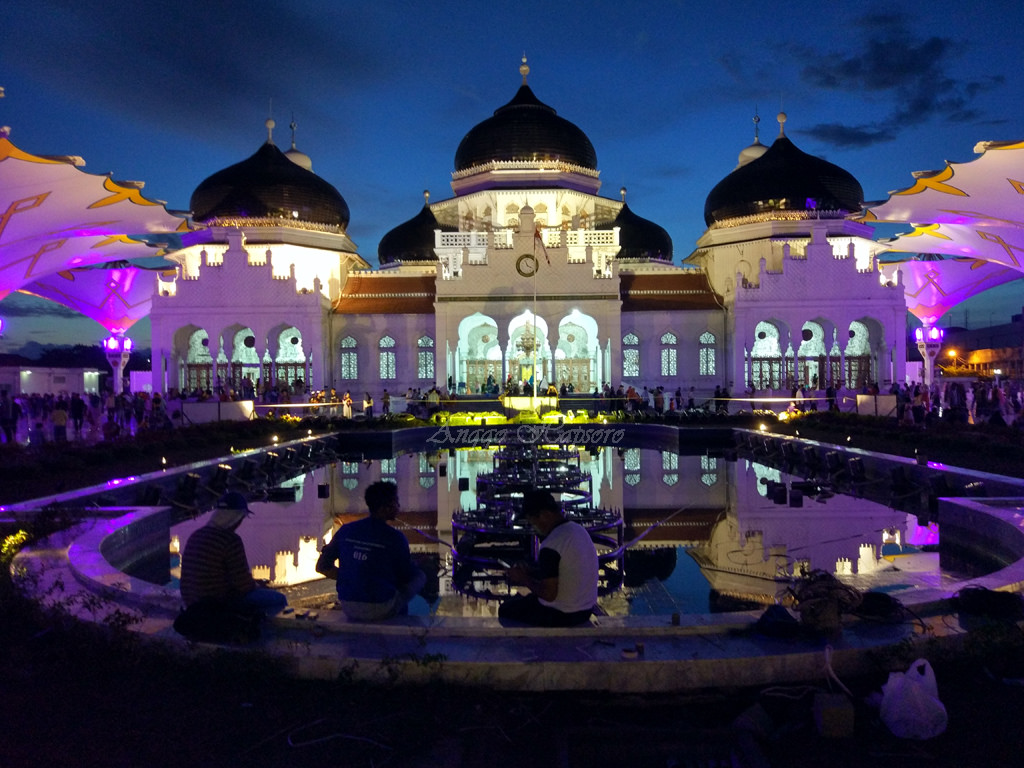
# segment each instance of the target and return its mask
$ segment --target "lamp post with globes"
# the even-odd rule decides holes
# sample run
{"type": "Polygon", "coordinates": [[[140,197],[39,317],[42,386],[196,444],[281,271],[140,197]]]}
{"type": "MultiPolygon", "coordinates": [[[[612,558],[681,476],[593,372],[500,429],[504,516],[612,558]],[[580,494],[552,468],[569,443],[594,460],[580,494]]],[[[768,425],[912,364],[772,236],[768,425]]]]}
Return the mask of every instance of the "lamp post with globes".
{"type": "Polygon", "coordinates": [[[113,370],[113,388],[115,394],[121,394],[123,390],[123,372],[129,360],[133,342],[121,332],[106,338],[102,343],[107,360],[113,370]]]}
{"type": "Polygon", "coordinates": [[[928,325],[915,329],[915,336],[918,350],[924,362],[923,380],[925,385],[931,387],[934,380],[935,361],[941,349],[944,334],[943,329],[928,325]]]}

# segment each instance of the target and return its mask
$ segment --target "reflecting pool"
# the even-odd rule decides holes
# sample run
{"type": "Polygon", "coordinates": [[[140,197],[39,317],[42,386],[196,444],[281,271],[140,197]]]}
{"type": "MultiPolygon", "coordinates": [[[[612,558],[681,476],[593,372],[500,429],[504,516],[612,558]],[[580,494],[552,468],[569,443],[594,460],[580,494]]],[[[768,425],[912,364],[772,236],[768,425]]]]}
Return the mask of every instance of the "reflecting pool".
{"type": "MultiPolygon", "coordinates": [[[[937,526],[919,523],[913,514],[860,498],[841,495],[749,459],[729,460],[711,454],[685,455],[665,451],[611,446],[582,449],[572,463],[582,474],[588,506],[622,520],[614,544],[607,541],[599,606],[607,615],[695,613],[752,608],[775,602],[795,575],[821,569],[860,589],[880,589],[896,594],[923,586],[940,586],[984,573],[939,562],[937,526]]],[[[403,509],[398,522],[428,577],[427,586],[410,607],[411,613],[456,616],[496,616],[498,600],[509,591],[501,570],[460,560],[455,551],[461,517],[479,512],[485,496],[493,494],[496,448],[472,448],[396,455],[388,458],[340,460],[279,482],[265,500],[250,503],[255,513],[239,528],[255,577],[280,587],[310,582],[328,599],[334,587],[314,572],[319,550],[338,526],[365,515],[363,492],[370,483],[384,479],[397,483],[403,509]]],[[[138,576],[176,586],[177,553],[191,533],[207,520],[205,515],[171,528],[169,567],[138,576]]]]}

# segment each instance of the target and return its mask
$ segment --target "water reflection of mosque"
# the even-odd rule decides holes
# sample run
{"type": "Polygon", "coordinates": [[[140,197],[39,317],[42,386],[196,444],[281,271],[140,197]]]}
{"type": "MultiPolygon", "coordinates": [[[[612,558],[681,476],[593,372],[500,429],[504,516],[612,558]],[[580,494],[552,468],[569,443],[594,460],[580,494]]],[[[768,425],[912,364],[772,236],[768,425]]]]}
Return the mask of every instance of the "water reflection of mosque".
{"type": "MultiPolygon", "coordinates": [[[[615,447],[582,449],[578,456],[578,468],[586,479],[594,508],[622,511],[624,547],[621,590],[601,598],[602,607],[610,614],[644,611],[631,598],[631,590],[673,582],[682,548],[693,558],[710,587],[712,608],[715,594],[761,601],[773,599],[778,580],[790,577],[801,567],[821,568],[854,582],[891,565],[882,555],[883,543],[905,544],[914,517],[862,499],[835,496],[820,504],[807,497],[802,508],[778,503],[767,495],[767,481],[784,481],[776,470],[743,460],[736,462],[709,455],[678,455],[670,451],[615,447]]],[[[496,604],[461,594],[454,583],[453,545],[457,512],[480,509],[478,492],[495,466],[493,449],[475,448],[368,459],[355,455],[288,480],[283,485],[294,489],[294,500],[253,504],[256,513],[240,528],[255,575],[281,586],[313,580],[317,552],[338,526],[365,514],[363,493],[368,483],[384,479],[397,483],[404,510],[397,524],[409,538],[412,551],[437,573],[424,596],[434,612],[443,615],[494,615],[496,604]]],[[[173,531],[172,549],[204,519],[178,525],[173,531]]],[[[707,603],[689,610],[708,611],[707,603]]]]}
{"type": "Polygon", "coordinates": [[[532,490],[549,491],[559,503],[566,518],[584,527],[589,533],[598,553],[599,569],[599,595],[621,588],[623,577],[623,521],[621,509],[604,508],[594,503],[593,475],[582,467],[581,450],[574,446],[539,445],[519,442],[489,450],[493,460],[492,471],[477,476],[475,504],[453,512],[453,588],[470,596],[500,597],[510,593],[505,571],[512,562],[537,560],[540,542],[531,525],[522,518],[523,495],[532,490]]]}

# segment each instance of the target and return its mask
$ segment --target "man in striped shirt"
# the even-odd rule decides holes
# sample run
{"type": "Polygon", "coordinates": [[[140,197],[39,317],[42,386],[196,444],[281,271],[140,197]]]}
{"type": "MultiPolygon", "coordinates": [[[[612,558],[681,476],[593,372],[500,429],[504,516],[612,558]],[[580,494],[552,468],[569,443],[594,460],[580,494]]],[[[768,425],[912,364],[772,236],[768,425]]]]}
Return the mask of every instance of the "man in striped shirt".
{"type": "Polygon", "coordinates": [[[181,560],[180,592],[187,608],[201,601],[218,603],[226,609],[251,608],[273,613],[283,609],[287,603],[286,597],[278,591],[261,586],[252,576],[242,540],[235,530],[251,512],[243,495],[237,492],[228,492],[219,499],[206,525],[196,530],[188,539],[181,560]]]}

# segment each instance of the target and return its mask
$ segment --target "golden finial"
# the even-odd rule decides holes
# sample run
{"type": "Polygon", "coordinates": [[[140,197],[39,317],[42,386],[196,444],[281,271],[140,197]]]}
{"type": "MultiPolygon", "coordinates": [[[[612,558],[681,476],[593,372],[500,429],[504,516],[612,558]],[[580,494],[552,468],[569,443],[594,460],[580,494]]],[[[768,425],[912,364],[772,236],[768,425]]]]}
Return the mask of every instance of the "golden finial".
{"type": "Polygon", "coordinates": [[[784,125],[787,119],[786,113],[780,111],[777,116],[778,121],[780,126],[780,132],[779,136],[782,137],[784,136],[784,125]]]}
{"type": "Polygon", "coordinates": [[[522,76],[524,86],[527,82],[527,77],[530,71],[530,69],[527,63],[527,58],[524,50],[524,52],[521,60],[522,62],[519,68],[519,71],[522,76]]]}
{"type": "Polygon", "coordinates": [[[423,193],[425,204],[429,204],[430,194],[429,190],[424,190],[423,193]]]}
{"type": "Polygon", "coordinates": [[[620,188],[620,192],[621,198],[623,203],[625,203],[627,190],[625,186],[624,186],[620,188]]]}

